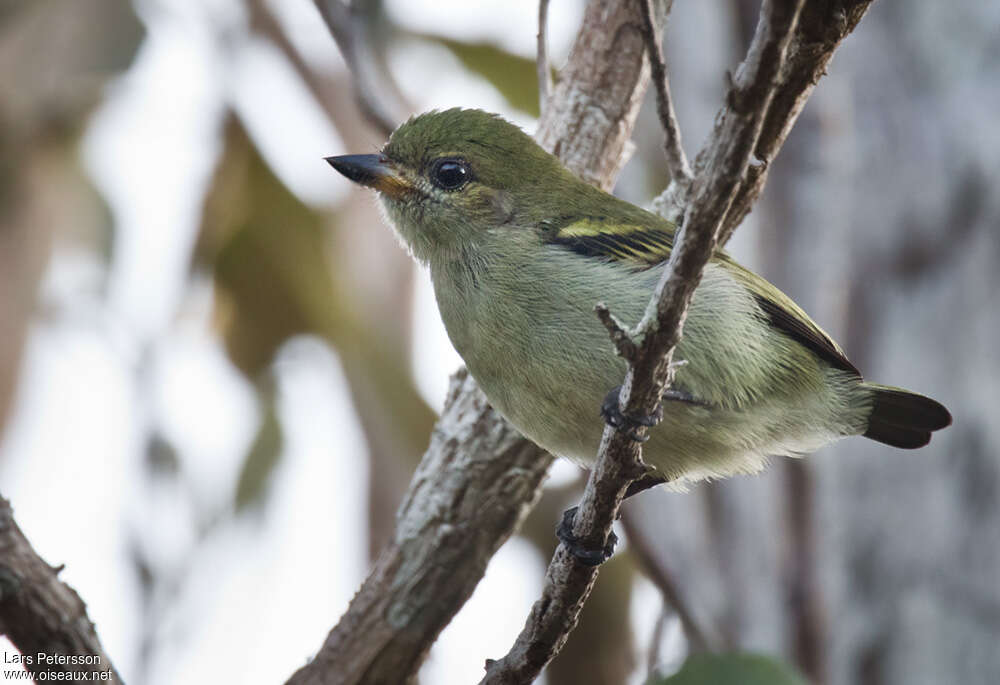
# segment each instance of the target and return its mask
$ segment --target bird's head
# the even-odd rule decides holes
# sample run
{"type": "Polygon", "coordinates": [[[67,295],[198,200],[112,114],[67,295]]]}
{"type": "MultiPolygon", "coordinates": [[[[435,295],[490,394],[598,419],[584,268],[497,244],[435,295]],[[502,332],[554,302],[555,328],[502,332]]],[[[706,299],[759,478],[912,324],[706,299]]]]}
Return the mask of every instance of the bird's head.
{"type": "Polygon", "coordinates": [[[492,231],[526,231],[591,196],[595,189],[580,181],[518,127],[493,114],[471,109],[451,109],[415,116],[398,128],[379,154],[331,157],[326,160],[348,179],[377,190],[390,219],[416,257],[424,262],[458,257],[492,231]]]}

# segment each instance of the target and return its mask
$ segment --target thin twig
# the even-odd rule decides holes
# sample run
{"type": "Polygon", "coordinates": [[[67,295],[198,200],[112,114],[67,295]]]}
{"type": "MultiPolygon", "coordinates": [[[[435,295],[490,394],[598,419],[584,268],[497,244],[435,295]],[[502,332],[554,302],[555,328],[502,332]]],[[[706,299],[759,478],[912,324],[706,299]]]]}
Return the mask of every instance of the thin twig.
{"type": "Polygon", "coordinates": [[[808,11],[803,13],[790,48],[785,67],[780,75],[781,83],[767,113],[763,128],[754,151],[757,162],[750,168],[726,217],[718,243],[723,246],[748,213],[762,191],[766,181],[770,164],[780,149],[817,83],[825,73],[837,48],[845,37],[852,32],[871,5],[872,0],[830,0],[822,3],[811,3],[808,11]]]}
{"type": "Polygon", "coordinates": [[[346,5],[340,0],[315,0],[315,4],[339,48],[352,76],[358,104],[365,115],[386,137],[394,130],[403,117],[394,114],[395,109],[389,102],[389,98],[382,85],[383,77],[380,72],[369,42],[369,29],[366,15],[346,5]]]}
{"type": "Polygon", "coordinates": [[[649,540],[642,532],[640,524],[636,522],[632,509],[625,508],[622,513],[622,524],[629,542],[630,548],[647,576],[660,591],[666,603],[677,614],[692,652],[719,651],[718,639],[713,634],[702,628],[677,587],[669,571],[658,559],[649,540]]]}
{"type": "Polygon", "coordinates": [[[327,83],[324,82],[324,76],[310,66],[305,58],[287,36],[266,0],[247,0],[247,7],[252,30],[268,40],[282,53],[311,92],[317,103],[324,109],[332,123],[334,123],[330,103],[332,93],[326,92],[327,83]]]}
{"type": "Polygon", "coordinates": [[[546,110],[552,89],[552,79],[547,46],[547,32],[549,0],[539,0],[537,47],[537,72],[539,96],[539,110],[540,116],[546,110]]]}
{"type": "Polygon", "coordinates": [[[653,82],[656,89],[656,100],[657,110],[665,136],[664,149],[672,180],[682,186],[688,186],[692,179],[692,171],[684,151],[679,126],[673,105],[661,42],[661,35],[657,28],[652,0],[640,0],[641,5],[642,31],[651,68],[653,82]]]}
{"type": "MultiPolygon", "coordinates": [[[[630,363],[620,397],[621,411],[634,416],[654,414],[671,379],[673,351],[680,338],[687,308],[714,248],[717,233],[748,166],[800,12],[805,1],[765,1],[754,42],[728,96],[725,116],[693,186],[693,198],[667,265],[638,330],[640,350],[634,362],[630,363]]],[[[541,599],[535,603],[524,628],[505,658],[489,662],[483,684],[525,683],[534,679],[565,642],[596,579],[597,568],[584,565],[560,544],[547,570],[541,599]]],[[[572,534],[586,548],[603,548],[629,483],[649,473],[641,458],[641,443],[608,424],[574,521],[572,534]]],[[[648,429],[640,426],[636,431],[641,438],[648,429]]]]}
{"type": "Polygon", "coordinates": [[[825,644],[828,644],[827,627],[815,560],[816,543],[813,494],[815,485],[805,460],[789,460],[784,466],[788,529],[785,577],[790,580],[785,587],[795,660],[795,661],[812,683],[824,682],[827,669],[825,644]]]}
{"type": "Polygon", "coordinates": [[[656,621],[650,641],[650,647],[647,655],[646,674],[646,679],[651,681],[655,674],[661,658],[661,645],[666,626],[671,610],[669,604],[664,600],[660,613],[656,621]]]}
{"type": "Polygon", "coordinates": [[[637,353],[637,347],[629,335],[627,329],[618,318],[614,316],[603,302],[599,302],[594,309],[599,319],[608,332],[619,356],[628,361],[634,360],[637,353]]]}

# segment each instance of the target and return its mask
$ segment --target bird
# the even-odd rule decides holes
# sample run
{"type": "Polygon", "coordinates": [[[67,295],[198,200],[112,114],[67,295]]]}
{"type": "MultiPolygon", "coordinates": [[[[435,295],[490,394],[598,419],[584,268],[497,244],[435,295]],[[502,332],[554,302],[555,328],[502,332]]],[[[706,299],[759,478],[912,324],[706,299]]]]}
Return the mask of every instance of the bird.
{"type": "MultiPolygon", "coordinates": [[[[379,153],[328,157],[326,161],[347,179],[376,191],[385,216],[407,251],[429,270],[440,314],[450,340],[493,407],[528,438],[552,454],[586,466],[593,464],[603,431],[599,408],[610,421],[607,399],[622,382],[626,369],[593,309],[601,301],[622,321],[638,322],[664,269],[676,236],[676,224],[582,181],[516,125],[483,110],[455,108],[416,115],[396,129],[379,153]]],[[[761,471],[772,456],[800,456],[844,437],[857,435],[902,449],[926,446],[933,432],[949,426],[953,418],[942,404],[919,393],[866,381],[837,344],[789,296],[718,248],[708,263],[691,302],[674,360],[683,360],[642,452],[655,483],[682,490],[699,481],[761,471]]]]}

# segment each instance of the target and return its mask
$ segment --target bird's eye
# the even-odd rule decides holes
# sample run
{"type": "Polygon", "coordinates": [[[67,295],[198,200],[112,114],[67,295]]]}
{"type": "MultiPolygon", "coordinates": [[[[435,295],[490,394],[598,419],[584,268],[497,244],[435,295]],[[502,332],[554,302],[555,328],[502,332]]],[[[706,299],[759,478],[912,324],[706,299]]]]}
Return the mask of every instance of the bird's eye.
{"type": "Polygon", "coordinates": [[[471,174],[465,163],[457,160],[448,159],[437,161],[431,171],[431,180],[438,187],[445,190],[454,190],[458,189],[467,183],[471,179],[471,174]]]}

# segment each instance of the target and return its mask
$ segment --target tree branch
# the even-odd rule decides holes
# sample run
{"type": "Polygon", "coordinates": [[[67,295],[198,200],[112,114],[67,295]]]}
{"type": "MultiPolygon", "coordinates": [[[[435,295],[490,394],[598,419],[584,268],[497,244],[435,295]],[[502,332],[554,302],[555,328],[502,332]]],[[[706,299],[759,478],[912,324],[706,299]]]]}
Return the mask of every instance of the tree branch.
{"type": "Polygon", "coordinates": [[[403,117],[384,87],[384,77],[380,72],[369,41],[370,32],[366,15],[355,7],[346,5],[340,0],[315,0],[316,6],[339,48],[353,78],[355,94],[360,108],[367,118],[387,137],[398,125],[403,117]]]}
{"type": "Polygon", "coordinates": [[[541,116],[547,106],[553,84],[547,46],[547,31],[549,0],[540,0],[538,14],[537,53],[536,61],[539,96],[539,111],[541,116]]]}
{"type": "Polygon", "coordinates": [[[539,144],[559,158],[566,167],[585,180],[609,191],[626,159],[625,151],[649,78],[649,68],[644,56],[644,48],[636,9],[629,0],[592,0],[587,6],[581,28],[550,98],[549,105],[541,115],[535,138],[539,144]]]}
{"type": "Polygon", "coordinates": [[[417,669],[434,639],[473,592],[493,554],[514,530],[535,501],[552,458],[500,420],[464,369],[453,377],[444,412],[397,515],[396,533],[338,625],[331,631],[316,657],[292,676],[289,684],[405,682],[417,669]]]}
{"type": "Polygon", "coordinates": [[[634,511],[626,507],[622,512],[622,524],[630,545],[630,551],[635,555],[646,575],[660,591],[666,603],[678,616],[689,644],[689,649],[694,652],[717,651],[720,647],[718,637],[702,628],[668,571],[658,560],[649,541],[641,531],[640,525],[635,521],[634,511]]]}
{"type": "MultiPolygon", "coordinates": [[[[715,246],[717,233],[748,167],[804,0],[771,0],[764,3],[753,43],[728,93],[726,107],[708,147],[699,156],[698,175],[692,187],[692,199],[660,282],[634,335],[639,340],[637,355],[628,361],[628,371],[620,395],[621,410],[628,415],[655,415],[664,390],[670,385],[673,370],[672,353],[680,338],[687,308],[715,246]]],[[[481,683],[495,685],[531,682],[561,647],[576,622],[580,610],[596,580],[597,567],[585,565],[560,545],[549,565],[541,598],[535,604],[524,628],[505,658],[487,664],[487,675],[481,683]]],[[[641,458],[641,443],[608,424],[574,521],[572,535],[587,548],[604,548],[629,484],[649,473],[641,458]]],[[[637,431],[641,439],[648,429],[640,426],[637,431]]],[[[621,338],[615,330],[616,343],[621,344],[621,338]]]]}
{"type": "MultiPolygon", "coordinates": [[[[652,80],[655,86],[657,111],[665,135],[664,149],[672,181],[683,187],[682,196],[692,179],[692,172],[683,148],[680,130],[672,100],[662,47],[662,37],[657,29],[653,4],[653,0],[640,0],[642,7],[641,15],[644,40],[652,71],[652,80]]],[[[669,0],[667,8],[668,14],[673,0],[669,0]]]]}
{"type": "Polygon", "coordinates": [[[763,189],[771,163],[783,144],[818,81],[825,73],[834,53],[846,36],[852,32],[871,4],[872,0],[831,0],[827,2],[810,2],[804,7],[790,45],[787,59],[776,86],[754,151],[755,163],[744,178],[729,210],[719,237],[719,244],[725,244],[735,229],[750,211],[763,189]]]}
{"type": "Polygon", "coordinates": [[[110,677],[109,682],[121,682],[112,662],[104,652],[83,602],[74,590],[57,578],[60,569],[49,566],[33,549],[14,519],[10,503],[0,495],[0,634],[7,636],[22,654],[33,659],[23,663],[34,678],[52,680],[55,673],[94,673],[95,679],[110,677]],[[49,663],[38,658],[40,652],[52,657],[81,663],[49,663]]]}

